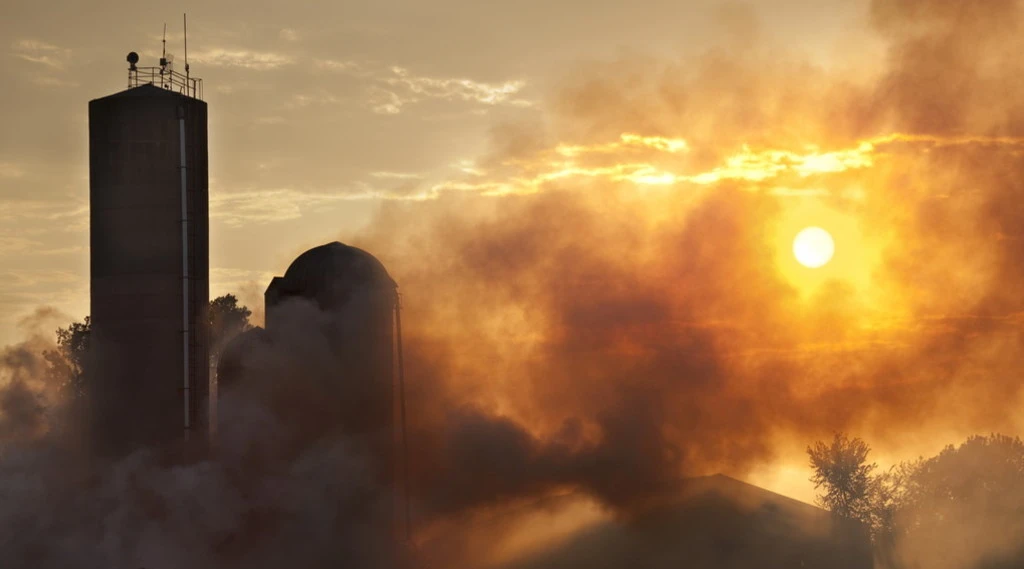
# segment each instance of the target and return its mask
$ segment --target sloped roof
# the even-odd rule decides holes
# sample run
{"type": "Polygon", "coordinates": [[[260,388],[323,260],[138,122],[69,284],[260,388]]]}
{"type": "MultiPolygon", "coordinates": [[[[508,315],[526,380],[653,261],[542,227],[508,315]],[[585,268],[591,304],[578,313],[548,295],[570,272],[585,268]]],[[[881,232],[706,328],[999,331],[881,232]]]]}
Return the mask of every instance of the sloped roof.
{"type": "MultiPolygon", "coordinates": [[[[613,516],[590,523],[563,538],[497,566],[503,569],[562,569],[566,567],[586,567],[590,569],[658,569],[670,567],[721,569],[801,568],[806,569],[869,569],[873,564],[868,534],[861,525],[837,520],[827,511],[721,474],[681,480],[678,488],[666,494],[655,507],[624,517],[613,516]]],[[[547,499],[484,523],[486,536],[515,526],[517,515],[528,521],[536,532],[536,518],[529,518],[528,511],[570,511],[571,495],[547,499]]],[[[459,550],[460,535],[443,537],[434,550],[429,544],[425,549],[432,552],[459,550]]],[[[582,493],[576,493],[577,500],[584,500],[582,493]]]]}
{"type": "Polygon", "coordinates": [[[134,97],[180,97],[186,99],[193,100],[192,98],[172,90],[162,88],[152,84],[144,84],[137,87],[133,87],[116,93],[95,99],[96,101],[119,98],[134,97]]]}
{"type": "Polygon", "coordinates": [[[683,483],[682,495],[687,499],[701,495],[715,494],[725,497],[734,503],[748,508],[765,507],[783,510],[797,516],[812,519],[831,519],[831,513],[821,508],[765,489],[722,474],[717,474],[708,476],[686,479],[683,483]]]}

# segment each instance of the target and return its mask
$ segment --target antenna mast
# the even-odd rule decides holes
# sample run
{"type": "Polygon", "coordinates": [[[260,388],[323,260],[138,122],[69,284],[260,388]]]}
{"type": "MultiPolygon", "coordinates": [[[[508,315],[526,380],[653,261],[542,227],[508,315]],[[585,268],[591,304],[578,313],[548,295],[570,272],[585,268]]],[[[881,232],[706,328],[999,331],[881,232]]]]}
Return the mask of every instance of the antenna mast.
{"type": "Polygon", "coordinates": [[[159,61],[159,66],[138,67],[139,55],[135,51],[128,53],[129,75],[128,88],[133,88],[145,84],[157,86],[163,89],[172,90],[182,95],[202,100],[202,80],[198,78],[192,79],[190,72],[190,63],[188,59],[187,14],[183,14],[185,61],[185,69],[184,74],[174,68],[174,54],[167,51],[167,23],[164,23],[163,34],[161,41],[162,49],[159,61]]]}
{"type": "Polygon", "coordinates": [[[187,12],[183,16],[184,43],[184,55],[185,63],[186,81],[188,81],[189,75],[188,51],[187,48],[187,12]]]}
{"type": "Polygon", "coordinates": [[[162,53],[160,63],[161,88],[167,88],[167,84],[164,80],[164,76],[166,69],[167,65],[166,50],[166,34],[167,26],[165,22],[163,31],[162,48],[162,53]]]}

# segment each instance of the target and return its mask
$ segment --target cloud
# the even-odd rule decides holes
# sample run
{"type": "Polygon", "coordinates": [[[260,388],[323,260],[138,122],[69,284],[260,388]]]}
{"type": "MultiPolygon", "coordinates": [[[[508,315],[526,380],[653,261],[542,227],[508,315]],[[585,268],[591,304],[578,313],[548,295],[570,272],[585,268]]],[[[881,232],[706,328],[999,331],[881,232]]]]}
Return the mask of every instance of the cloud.
{"type": "Polygon", "coordinates": [[[25,61],[43,66],[52,70],[62,70],[66,68],[71,51],[42,41],[31,39],[24,39],[14,43],[13,47],[15,56],[25,61]]]}
{"type": "Polygon", "coordinates": [[[216,48],[189,54],[193,62],[214,67],[232,67],[258,71],[274,70],[294,64],[294,60],[291,56],[273,52],[238,49],[216,48]]]}
{"type": "Polygon", "coordinates": [[[361,65],[355,61],[345,60],[344,61],[328,59],[316,59],[314,65],[321,70],[336,72],[353,72],[361,69],[361,65]]]}
{"type": "MultiPolygon", "coordinates": [[[[467,103],[489,107],[501,105],[525,108],[534,106],[534,102],[521,96],[527,84],[522,80],[513,80],[496,83],[482,82],[467,78],[449,78],[418,75],[406,68],[398,66],[386,66],[374,61],[360,61],[352,59],[321,59],[311,55],[311,68],[317,71],[343,75],[357,81],[364,87],[367,97],[367,103],[372,111],[379,114],[394,115],[401,114],[408,106],[432,101],[445,101],[455,103],[467,103]]],[[[317,93],[301,93],[293,96],[289,108],[307,106],[312,103],[340,103],[345,101],[332,92],[324,91],[317,93]]],[[[480,109],[472,109],[466,112],[475,112],[480,109]]]]}
{"type": "Polygon", "coordinates": [[[434,99],[475,103],[492,106],[501,104],[522,107],[531,107],[533,103],[518,96],[525,86],[525,82],[520,80],[507,81],[502,83],[486,83],[464,78],[438,78],[413,74],[406,68],[394,66],[375,77],[381,85],[373,88],[371,103],[375,112],[386,114],[399,114],[405,106],[425,100],[434,99]]]}
{"type": "MultiPolygon", "coordinates": [[[[489,84],[463,78],[435,78],[411,74],[407,69],[393,66],[390,70],[395,76],[384,81],[390,85],[407,87],[411,92],[427,97],[462,100],[491,104],[500,103],[519,93],[525,84],[523,81],[509,81],[498,84],[489,84]]],[[[528,105],[532,103],[519,100],[511,100],[511,104],[528,105]]]]}
{"type": "Polygon", "coordinates": [[[823,197],[828,196],[832,193],[824,188],[792,188],[776,186],[769,189],[768,194],[779,196],[802,197],[823,197]]]}
{"type": "Polygon", "coordinates": [[[226,267],[210,267],[210,276],[211,286],[233,290],[237,287],[253,282],[260,283],[268,283],[277,274],[272,271],[264,271],[226,267]]]}
{"type": "MultiPolygon", "coordinates": [[[[969,137],[913,136],[898,133],[872,137],[843,148],[827,150],[812,146],[797,150],[770,148],[754,149],[746,144],[731,152],[715,149],[721,162],[701,171],[688,166],[687,155],[707,153],[710,149],[695,146],[681,138],[623,132],[614,141],[589,144],[563,143],[540,149],[531,155],[510,157],[497,164],[481,165],[472,160],[461,160],[452,167],[464,175],[428,183],[425,174],[383,171],[369,172],[370,178],[410,182],[401,187],[385,188],[359,181],[345,192],[304,192],[288,189],[261,190],[214,197],[214,217],[227,219],[229,224],[238,225],[247,221],[258,222],[280,221],[300,218],[305,210],[347,200],[374,199],[393,201],[419,201],[434,200],[451,193],[467,193],[493,197],[534,194],[547,190],[569,189],[592,183],[632,184],[636,187],[654,187],[714,186],[729,182],[742,182],[749,189],[781,197],[825,197],[833,194],[822,185],[830,177],[838,178],[853,172],[874,168],[878,156],[887,157],[896,152],[913,154],[937,147],[962,146],[996,147],[1011,150],[1022,143],[1009,137],[973,136],[969,137]]],[[[295,104],[305,106],[317,101],[322,104],[334,103],[333,98],[317,99],[307,96],[295,96],[295,104]]],[[[863,198],[857,189],[845,189],[835,194],[855,201],[863,198]]],[[[279,123],[274,116],[264,124],[279,123]]]]}
{"type": "Polygon", "coordinates": [[[803,152],[769,149],[758,151],[753,151],[745,145],[740,152],[726,158],[725,164],[707,172],[688,176],[687,179],[699,184],[715,183],[724,180],[742,180],[755,182],[778,177],[786,173],[793,173],[801,177],[807,177],[812,175],[844,172],[851,169],[867,168],[873,165],[871,153],[874,149],[870,143],[861,143],[855,148],[826,152],[810,149],[803,152]]]}
{"type": "Polygon", "coordinates": [[[21,219],[32,219],[46,221],[63,221],[65,228],[79,228],[84,224],[88,224],[88,205],[78,200],[56,201],[10,199],[0,202],[0,220],[11,221],[21,219]]]}
{"type": "Polygon", "coordinates": [[[380,114],[395,115],[400,114],[403,106],[413,100],[403,100],[397,93],[380,88],[374,87],[370,89],[370,104],[373,111],[380,114]]]}
{"type": "Polygon", "coordinates": [[[682,139],[657,136],[645,136],[633,133],[622,133],[619,141],[592,145],[581,145],[559,144],[554,150],[557,154],[568,157],[574,157],[591,153],[612,154],[620,154],[631,149],[646,149],[671,153],[683,153],[689,150],[688,143],[682,139]]]}
{"type": "Polygon", "coordinates": [[[0,255],[4,255],[14,253],[23,253],[33,249],[42,245],[37,241],[22,237],[12,236],[6,236],[0,235],[0,255]]]}
{"type": "Polygon", "coordinates": [[[288,188],[248,190],[228,193],[221,192],[210,199],[210,214],[212,219],[219,219],[232,226],[238,226],[248,223],[271,223],[301,218],[304,212],[313,208],[326,207],[343,202],[366,197],[346,192],[324,193],[306,192],[288,188]]]}
{"type": "MultiPolygon", "coordinates": [[[[458,163],[457,168],[472,177],[466,180],[450,180],[434,186],[430,195],[437,195],[446,190],[475,191],[488,195],[533,194],[559,183],[587,180],[603,180],[614,183],[627,182],[640,186],[715,185],[727,182],[745,182],[752,188],[780,196],[825,196],[831,193],[820,186],[823,177],[839,177],[852,171],[871,169],[879,155],[887,155],[893,152],[915,153],[934,148],[969,146],[1015,151],[1024,141],[1013,137],[912,135],[895,133],[873,137],[841,149],[823,150],[814,146],[798,150],[771,148],[754,149],[745,144],[731,154],[716,148],[721,162],[703,171],[685,168],[685,162],[662,159],[659,155],[687,154],[693,151],[707,152],[712,149],[695,148],[683,139],[622,133],[618,141],[589,144],[559,144],[539,151],[533,156],[507,159],[499,166],[485,169],[468,160],[458,163]],[[795,187],[812,180],[819,185],[812,187],[795,187]],[[634,161],[647,156],[649,161],[634,161]]],[[[857,192],[847,191],[842,194],[851,198],[857,192]]]]}
{"type": "Polygon", "coordinates": [[[300,93],[292,95],[284,104],[284,108],[290,110],[309,107],[313,105],[340,105],[346,103],[347,100],[335,94],[328,90],[320,90],[312,93],[300,93]]]}
{"type": "Polygon", "coordinates": [[[264,125],[276,125],[287,124],[288,121],[285,117],[273,115],[271,116],[262,116],[253,121],[257,124],[264,125]]]}
{"type": "Polygon", "coordinates": [[[11,288],[33,288],[42,285],[81,283],[81,275],[67,270],[55,269],[21,269],[0,272],[6,285],[11,288]]]}
{"type": "MultiPolygon", "coordinates": [[[[586,180],[603,180],[614,183],[627,182],[640,186],[713,185],[729,181],[761,183],[777,180],[804,179],[868,168],[873,165],[874,146],[866,141],[852,148],[825,152],[815,149],[800,151],[773,149],[753,150],[747,146],[733,154],[723,156],[723,163],[704,171],[686,171],[676,159],[666,161],[658,155],[687,154],[692,148],[685,140],[623,133],[618,141],[588,145],[563,143],[541,151],[532,157],[516,157],[489,171],[464,161],[462,169],[474,179],[461,181],[453,180],[435,186],[434,193],[448,189],[479,191],[488,195],[532,194],[558,183],[586,180]],[[646,155],[650,161],[633,161],[646,155]]],[[[770,192],[789,195],[822,193],[820,189],[770,188],[770,192]]]]}
{"type": "Polygon", "coordinates": [[[33,255],[42,256],[55,256],[86,252],[88,248],[82,245],[76,245],[74,246],[42,248],[32,251],[33,255]]]}
{"type": "Polygon", "coordinates": [[[33,84],[43,87],[57,87],[70,88],[77,87],[81,84],[79,82],[58,77],[36,75],[31,80],[33,84]]]}
{"type": "Polygon", "coordinates": [[[423,178],[423,174],[399,172],[380,171],[370,172],[370,175],[375,178],[406,180],[418,180],[423,178]]]}
{"type": "Polygon", "coordinates": [[[0,178],[18,178],[22,177],[26,174],[23,169],[17,165],[9,162],[0,162],[0,178]]]}

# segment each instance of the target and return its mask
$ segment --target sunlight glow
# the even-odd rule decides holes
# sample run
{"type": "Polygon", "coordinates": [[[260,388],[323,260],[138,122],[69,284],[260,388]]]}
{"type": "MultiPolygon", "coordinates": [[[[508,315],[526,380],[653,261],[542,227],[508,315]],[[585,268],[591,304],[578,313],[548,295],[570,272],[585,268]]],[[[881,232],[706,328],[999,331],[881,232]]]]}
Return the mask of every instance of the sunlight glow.
{"type": "Polygon", "coordinates": [[[818,227],[808,227],[801,231],[793,241],[793,253],[797,260],[807,268],[818,268],[823,266],[831,260],[835,250],[834,242],[831,235],[826,231],[818,227]]]}

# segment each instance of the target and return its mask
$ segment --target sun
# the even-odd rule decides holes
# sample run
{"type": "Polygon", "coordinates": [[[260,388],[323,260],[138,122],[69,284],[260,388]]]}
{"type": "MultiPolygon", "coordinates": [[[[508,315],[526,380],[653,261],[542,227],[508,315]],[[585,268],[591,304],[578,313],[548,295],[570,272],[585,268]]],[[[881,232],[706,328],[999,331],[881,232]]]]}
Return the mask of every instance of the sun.
{"type": "Polygon", "coordinates": [[[798,262],[807,268],[818,268],[824,266],[832,259],[835,249],[833,238],[826,230],[818,227],[807,227],[799,232],[793,242],[793,253],[798,262]]]}

